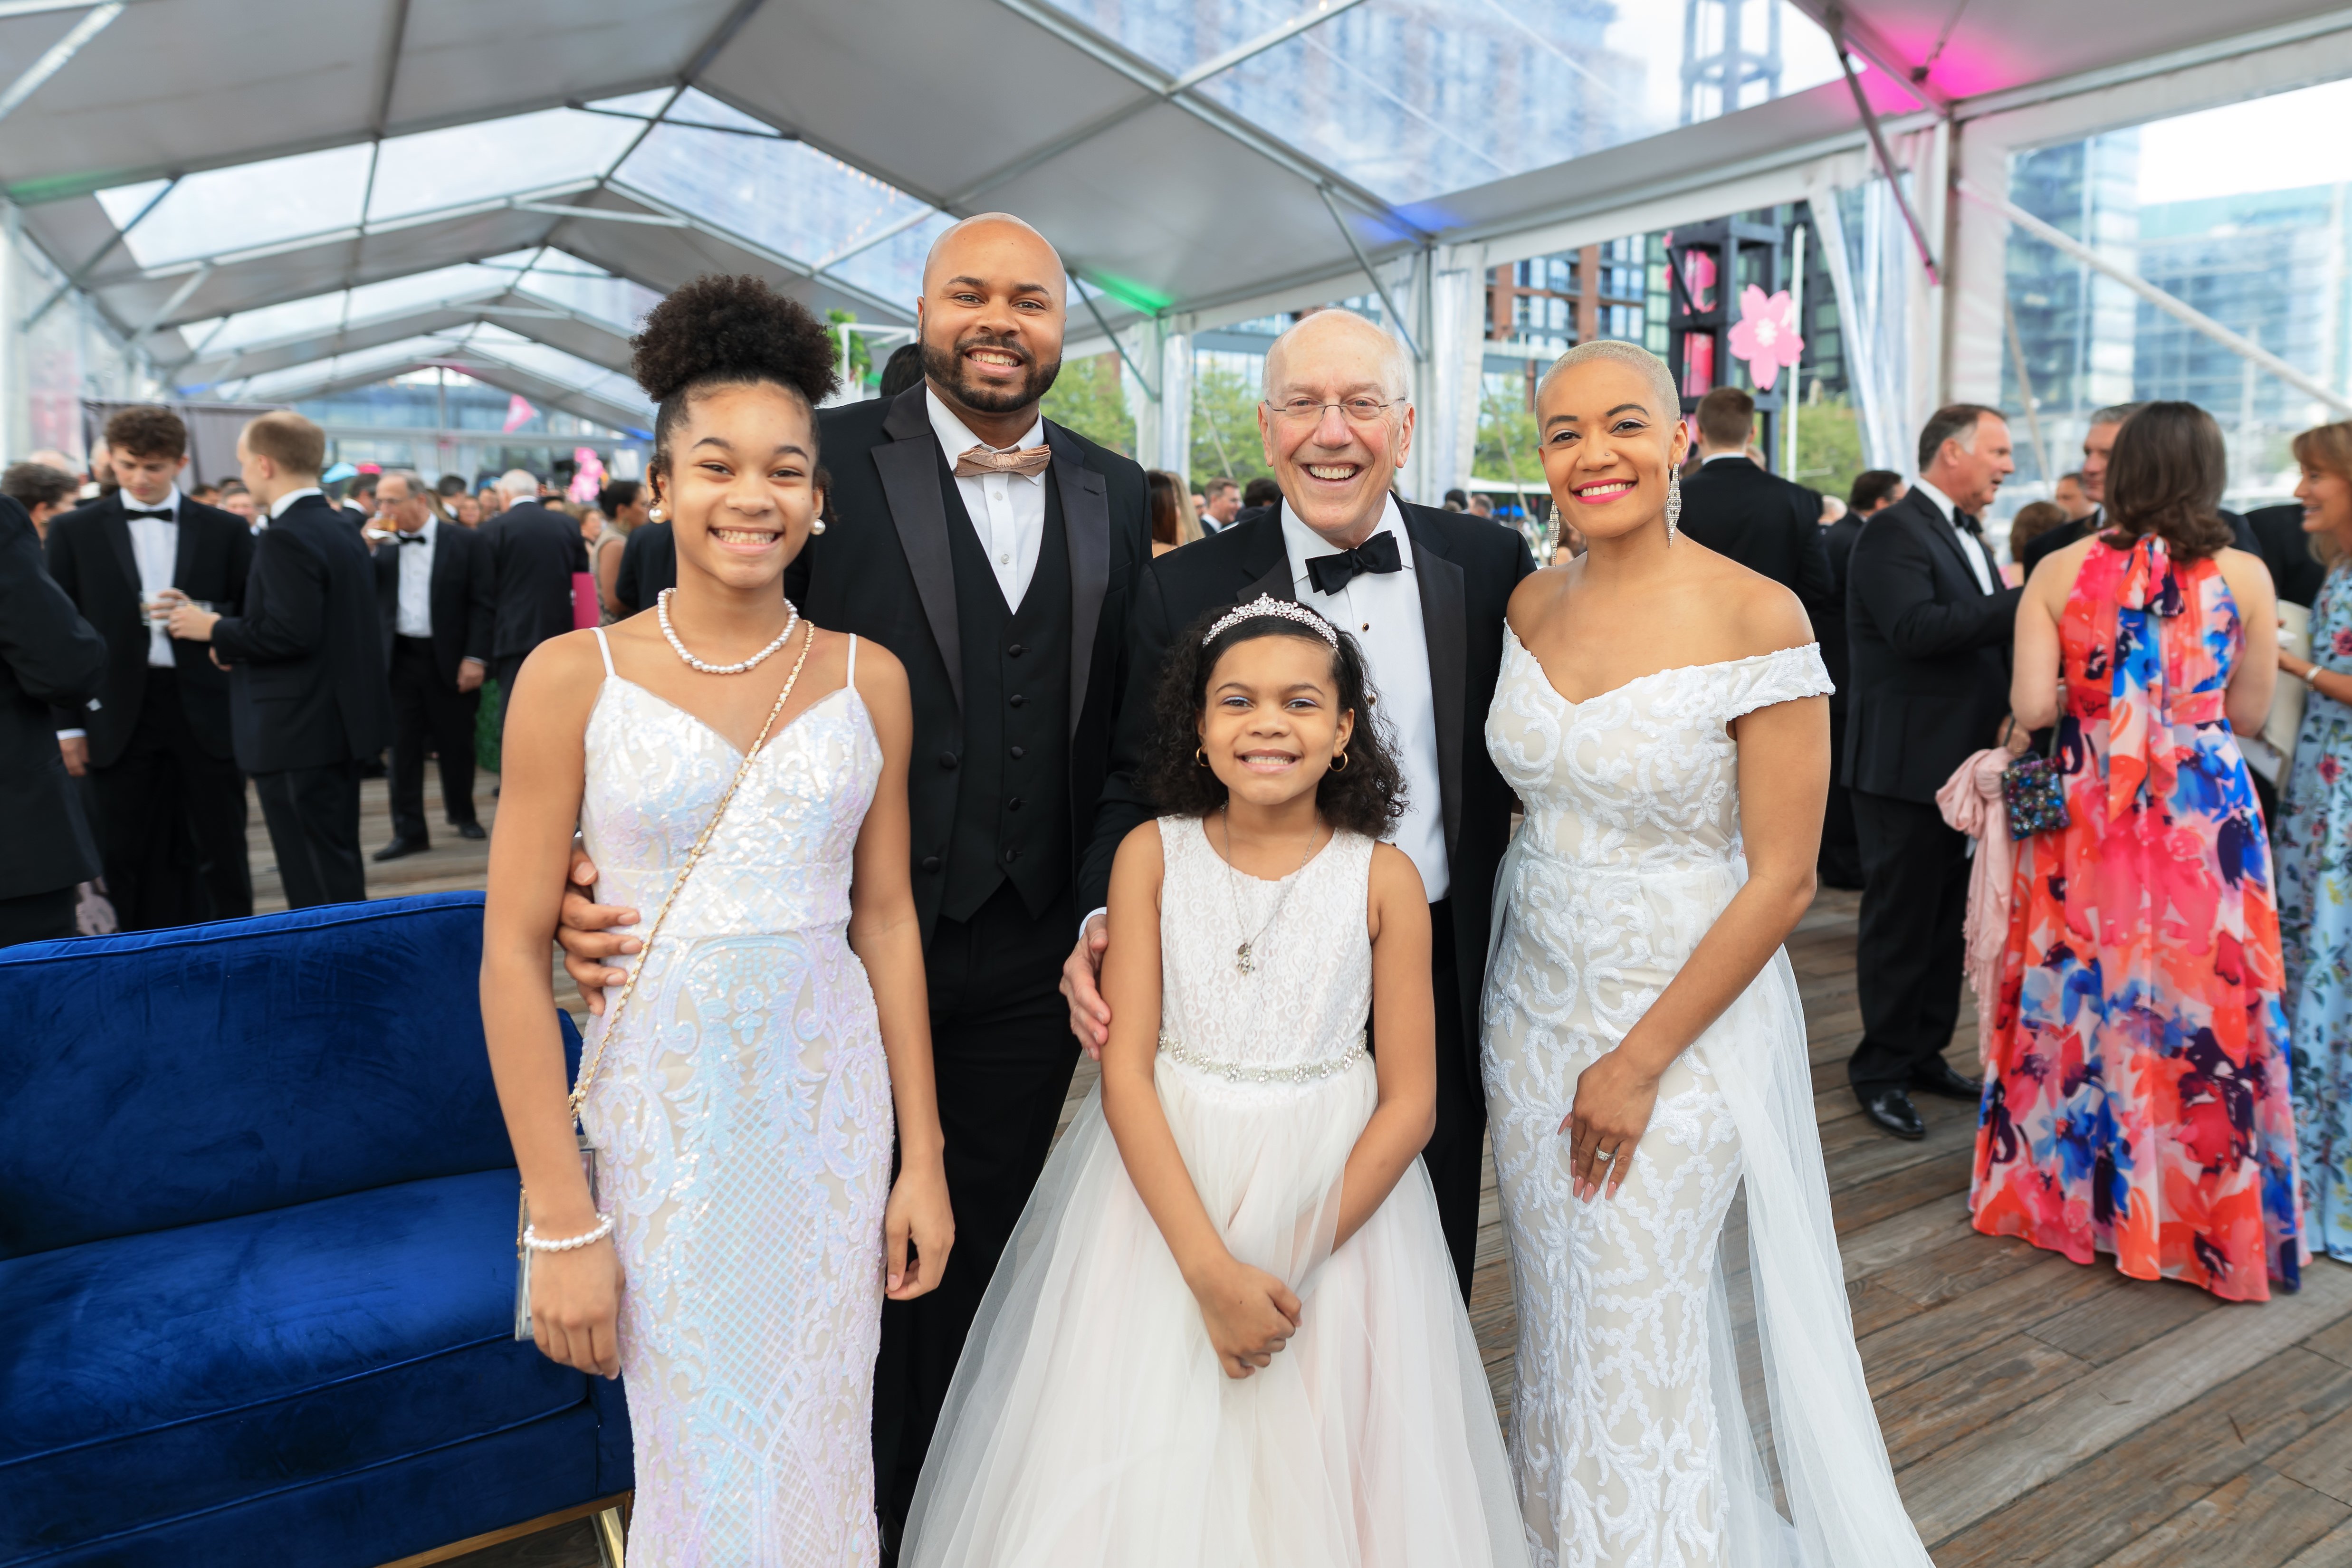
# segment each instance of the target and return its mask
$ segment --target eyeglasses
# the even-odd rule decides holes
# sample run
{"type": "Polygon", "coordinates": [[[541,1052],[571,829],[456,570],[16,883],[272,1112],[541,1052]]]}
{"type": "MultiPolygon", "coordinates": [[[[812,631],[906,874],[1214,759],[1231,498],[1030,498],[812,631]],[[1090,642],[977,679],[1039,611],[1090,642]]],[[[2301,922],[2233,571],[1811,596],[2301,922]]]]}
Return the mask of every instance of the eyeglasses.
{"type": "Polygon", "coordinates": [[[1280,401],[1266,400],[1265,405],[1276,419],[1294,426],[1319,422],[1326,410],[1337,407],[1350,424],[1370,425],[1379,422],[1397,402],[1384,402],[1367,396],[1359,396],[1334,403],[1324,403],[1301,395],[1280,401]]]}

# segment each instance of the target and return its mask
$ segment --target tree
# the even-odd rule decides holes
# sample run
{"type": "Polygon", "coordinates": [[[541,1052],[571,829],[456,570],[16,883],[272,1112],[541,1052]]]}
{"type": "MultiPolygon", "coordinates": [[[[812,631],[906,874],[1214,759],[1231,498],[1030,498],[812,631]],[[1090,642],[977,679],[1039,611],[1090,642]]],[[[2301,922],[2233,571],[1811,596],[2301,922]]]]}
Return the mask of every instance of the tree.
{"type": "Polygon", "coordinates": [[[1190,482],[1194,491],[1202,491],[1209,478],[1226,477],[1245,487],[1253,479],[1272,477],[1272,468],[1264,462],[1264,447],[1257,426],[1258,394],[1246,376],[1225,365],[1205,360],[1197,363],[1192,395],[1192,451],[1190,455],[1190,482]]]}
{"type": "Polygon", "coordinates": [[[827,321],[837,329],[832,333],[835,342],[835,369],[845,387],[854,387],[862,391],[879,383],[872,363],[870,349],[864,333],[846,333],[848,342],[847,363],[843,364],[842,343],[844,334],[837,330],[841,325],[857,321],[856,313],[845,310],[835,309],[827,311],[827,321]]]}
{"type": "Polygon", "coordinates": [[[1801,485],[1843,499],[1850,492],[1854,477],[1866,467],[1857,414],[1843,394],[1837,397],[1801,403],[1797,412],[1797,472],[1786,476],[1801,485]]]}
{"type": "Polygon", "coordinates": [[[1473,478],[1530,483],[1540,482],[1543,477],[1539,459],[1535,416],[1519,396],[1487,392],[1482,397],[1473,467],[1473,478]]]}
{"type": "Polygon", "coordinates": [[[1102,446],[1132,457],[1136,449],[1135,424],[1124,399],[1118,354],[1110,353],[1075,362],[1066,361],[1041,405],[1045,416],[1102,446]]]}

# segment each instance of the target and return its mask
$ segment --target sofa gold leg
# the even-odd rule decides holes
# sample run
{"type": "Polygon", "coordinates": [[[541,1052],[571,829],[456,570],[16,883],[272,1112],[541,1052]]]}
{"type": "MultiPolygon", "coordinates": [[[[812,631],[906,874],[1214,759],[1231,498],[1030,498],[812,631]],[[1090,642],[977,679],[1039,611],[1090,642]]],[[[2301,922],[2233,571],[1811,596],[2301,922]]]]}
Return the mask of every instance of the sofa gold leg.
{"type": "Polygon", "coordinates": [[[624,1568],[625,1530],[621,1508],[615,1506],[600,1510],[592,1520],[598,1552],[600,1568],[624,1568]]]}

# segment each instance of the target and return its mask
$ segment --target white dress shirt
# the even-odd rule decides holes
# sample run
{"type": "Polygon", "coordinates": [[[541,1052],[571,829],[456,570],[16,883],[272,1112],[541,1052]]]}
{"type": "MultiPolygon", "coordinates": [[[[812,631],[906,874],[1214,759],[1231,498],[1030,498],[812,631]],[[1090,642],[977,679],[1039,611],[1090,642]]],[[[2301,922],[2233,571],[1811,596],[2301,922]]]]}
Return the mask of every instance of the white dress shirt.
{"type": "Polygon", "coordinates": [[[429,592],[438,521],[430,515],[415,535],[395,533],[396,542],[421,537],[425,542],[422,546],[398,542],[385,545],[397,552],[397,597],[394,631],[399,637],[429,638],[432,633],[429,592]]]}
{"type": "MultiPolygon", "coordinates": [[[[971,523],[989,556],[1008,608],[1018,609],[1033,575],[1041,548],[1045,508],[1045,472],[1034,475],[1000,473],[958,479],[955,483],[971,523]]],[[[951,470],[959,458],[974,446],[985,446],[927,385],[924,394],[931,425],[951,470]]],[[[1042,416],[1013,447],[992,449],[1006,450],[1045,444],[1042,416]]]]}
{"type": "Polygon", "coordinates": [[[1997,591],[1987,555],[1978,543],[1977,537],[1958,523],[1958,508],[1950,499],[1924,479],[1918,479],[1912,484],[1937,510],[1955,535],[1983,594],[1990,595],[1997,591]]]}
{"type": "MultiPolygon", "coordinates": [[[[178,541],[177,513],[181,499],[175,484],[163,500],[152,509],[125,490],[119,493],[126,510],[166,510],[170,515],[162,518],[131,517],[127,521],[134,560],[138,570],[142,609],[166,589],[173,586],[178,541]]],[[[163,624],[150,621],[149,667],[173,668],[175,663],[167,631],[163,624]]]]}
{"type": "Polygon", "coordinates": [[[1396,541],[1403,569],[1391,574],[1360,573],[1335,595],[1318,592],[1307,568],[1308,559],[1339,552],[1335,546],[1301,522],[1284,503],[1280,520],[1296,598],[1357,637],[1375,690],[1378,710],[1393,736],[1407,786],[1406,809],[1395,824],[1391,840],[1414,862],[1430,902],[1446,898],[1450,890],[1450,868],[1445,847],[1433,684],[1412,542],[1392,496],[1374,533],[1390,532],[1396,541]]]}

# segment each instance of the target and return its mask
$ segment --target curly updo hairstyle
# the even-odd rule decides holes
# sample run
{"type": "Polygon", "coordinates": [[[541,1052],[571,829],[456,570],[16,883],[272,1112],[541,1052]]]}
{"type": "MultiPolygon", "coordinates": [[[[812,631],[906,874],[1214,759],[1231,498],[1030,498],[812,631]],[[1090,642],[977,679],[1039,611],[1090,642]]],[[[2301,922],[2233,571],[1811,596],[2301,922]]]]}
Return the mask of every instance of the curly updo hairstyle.
{"type": "Polygon", "coordinates": [[[633,377],[656,405],[651,472],[668,472],[670,438],[695,395],[718,386],[767,384],[786,388],[812,410],[837,388],[836,344],[830,331],[808,310],[754,276],[713,275],[698,277],[668,295],[649,312],[640,331],[631,340],[633,377]]]}
{"type": "Polygon", "coordinates": [[[1317,807],[1330,825],[1380,839],[1404,810],[1405,784],[1390,727],[1375,710],[1374,696],[1361,652],[1351,636],[1334,627],[1338,647],[1332,650],[1312,626],[1276,616],[1258,616],[1238,622],[1203,645],[1211,627],[1230,611],[1219,608],[1203,616],[1180,635],[1162,672],[1154,704],[1152,727],[1138,777],[1155,807],[1166,815],[1206,816],[1225,803],[1229,793],[1223,780],[1196,758],[1209,679],[1223,655],[1244,643],[1268,636],[1297,638],[1329,651],[1339,706],[1356,716],[1344,769],[1327,771],[1318,785],[1317,807]]]}

